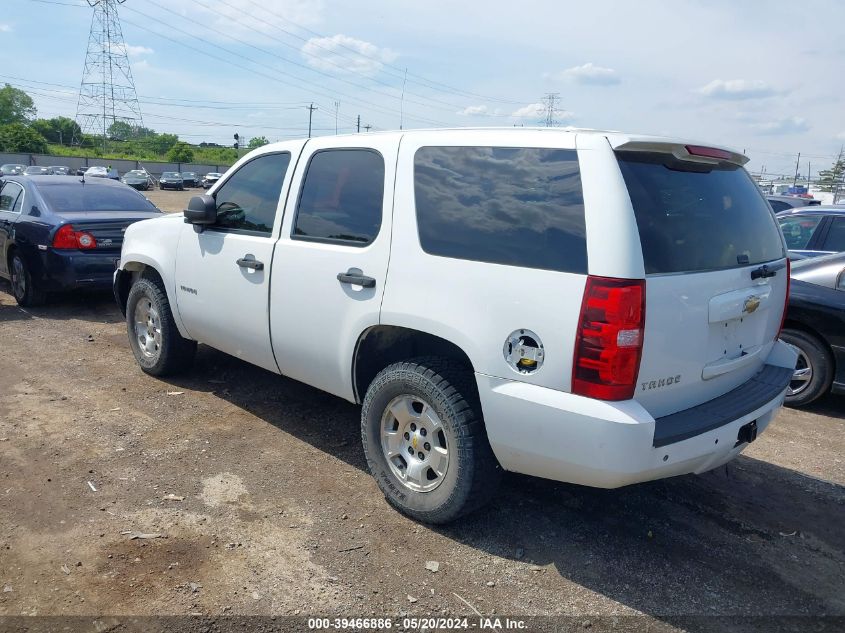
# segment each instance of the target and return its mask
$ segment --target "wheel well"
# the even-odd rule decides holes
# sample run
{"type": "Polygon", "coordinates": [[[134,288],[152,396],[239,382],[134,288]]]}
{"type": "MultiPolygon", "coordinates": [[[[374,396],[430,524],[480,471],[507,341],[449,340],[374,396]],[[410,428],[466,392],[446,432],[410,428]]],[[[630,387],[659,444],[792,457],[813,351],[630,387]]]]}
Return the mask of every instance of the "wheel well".
{"type": "Polygon", "coordinates": [[[452,359],[472,371],[473,367],[468,355],[458,346],[450,341],[434,335],[416,330],[395,326],[375,326],[362,333],[358,340],[353,360],[353,385],[356,402],[362,402],[369,386],[377,374],[388,365],[399,361],[421,356],[438,356],[452,359]]]}
{"type": "Polygon", "coordinates": [[[122,272],[119,276],[117,284],[117,292],[121,309],[125,313],[129,292],[133,283],[138,279],[144,277],[158,280],[159,282],[163,281],[159,272],[154,268],[145,264],[137,262],[129,262],[124,265],[122,272]]]}
{"type": "Polygon", "coordinates": [[[801,322],[787,319],[784,323],[783,329],[790,329],[800,331],[812,336],[827,350],[834,364],[834,372],[836,368],[836,356],[827,340],[822,335],[812,328],[801,322]]]}

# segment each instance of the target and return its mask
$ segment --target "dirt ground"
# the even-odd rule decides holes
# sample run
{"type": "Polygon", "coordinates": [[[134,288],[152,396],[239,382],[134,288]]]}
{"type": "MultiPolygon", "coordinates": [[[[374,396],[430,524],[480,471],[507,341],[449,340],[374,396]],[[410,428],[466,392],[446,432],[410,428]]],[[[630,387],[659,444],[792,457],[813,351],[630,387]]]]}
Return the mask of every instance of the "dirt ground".
{"type": "MultiPolygon", "coordinates": [[[[359,408],[200,345],[194,371],[181,379],[158,380],[141,373],[132,358],[122,317],[109,295],[75,296],[26,312],[17,307],[5,282],[0,282],[0,588],[0,616],[55,615],[243,614],[377,616],[472,614],[467,602],[484,615],[646,616],[640,622],[675,626],[684,615],[845,615],[845,398],[829,397],[808,410],[783,410],[766,433],[732,464],[702,476],[686,476],[609,492],[510,475],[493,505],[451,526],[431,529],[390,510],[367,471],[360,446],[359,408]],[[436,573],[425,568],[429,560],[440,564],[436,573]]],[[[156,204],[180,204],[193,192],[151,192],[156,204]]]]}
{"type": "Polygon", "coordinates": [[[197,188],[189,188],[182,191],[152,189],[141,193],[154,203],[161,210],[167,212],[182,212],[186,207],[188,202],[192,196],[199,195],[207,192],[202,187],[197,188]]]}

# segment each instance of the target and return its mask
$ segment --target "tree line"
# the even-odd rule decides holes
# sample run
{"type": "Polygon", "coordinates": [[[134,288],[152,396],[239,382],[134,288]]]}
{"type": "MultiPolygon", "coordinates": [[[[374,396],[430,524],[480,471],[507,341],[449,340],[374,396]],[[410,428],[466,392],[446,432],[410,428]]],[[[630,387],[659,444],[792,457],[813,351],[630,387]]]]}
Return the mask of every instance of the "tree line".
{"type": "MultiPolygon", "coordinates": [[[[159,133],[150,128],[131,125],[125,121],[115,120],[107,130],[105,149],[102,136],[83,133],[79,125],[71,118],[60,116],[48,119],[37,117],[37,111],[33,99],[24,91],[7,84],[0,91],[0,151],[12,153],[26,153],[68,155],[94,155],[106,158],[124,158],[138,160],[163,160],[179,163],[190,163],[196,160],[211,163],[231,163],[238,159],[237,150],[213,143],[189,144],[179,140],[177,134],[159,133]]],[[[269,143],[265,137],[256,137],[247,146],[251,149],[269,143]]]]}

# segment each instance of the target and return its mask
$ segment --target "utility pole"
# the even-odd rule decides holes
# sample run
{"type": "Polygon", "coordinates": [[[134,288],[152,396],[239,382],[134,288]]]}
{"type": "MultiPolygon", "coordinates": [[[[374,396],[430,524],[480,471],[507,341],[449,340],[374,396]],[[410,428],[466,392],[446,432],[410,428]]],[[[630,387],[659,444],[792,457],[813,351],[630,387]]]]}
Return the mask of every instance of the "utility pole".
{"type": "Polygon", "coordinates": [[[356,130],[359,134],[360,132],[361,124],[361,119],[360,115],[361,114],[357,115],[357,121],[356,130]]]}
{"type": "Polygon", "coordinates": [[[811,162],[808,162],[808,169],[807,184],[807,188],[809,192],[809,190],[811,182],[811,162]]]}
{"type": "Polygon", "coordinates": [[[545,121],[544,123],[546,127],[554,127],[558,125],[558,121],[554,118],[558,109],[556,105],[560,97],[560,93],[546,93],[543,102],[546,106],[545,111],[545,121]]]}
{"type": "Polygon", "coordinates": [[[337,136],[338,132],[338,120],[339,108],[340,102],[335,100],[334,104],[335,108],[335,133],[337,136]]]}
{"type": "Polygon", "coordinates": [[[800,157],[800,151],[798,154],[796,165],[794,178],[793,183],[793,188],[797,183],[798,173],[799,169],[800,157]]]}
{"type": "Polygon", "coordinates": [[[405,87],[407,79],[407,68],[405,68],[404,77],[402,87],[400,102],[400,130],[404,129],[403,128],[404,104],[404,97],[405,87]]]}
{"type": "Polygon", "coordinates": [[[372,126],[368,124],[364,126],[366,132],[368,133],[372,126]]]}
{"type": "Polygon", "coordinates": [[[318,108],[311,103],[307,108],[309,111],[309,121],[308,134],[308,138],[311,138],[312,128],[312,120],[313,112],[318,108]]]}

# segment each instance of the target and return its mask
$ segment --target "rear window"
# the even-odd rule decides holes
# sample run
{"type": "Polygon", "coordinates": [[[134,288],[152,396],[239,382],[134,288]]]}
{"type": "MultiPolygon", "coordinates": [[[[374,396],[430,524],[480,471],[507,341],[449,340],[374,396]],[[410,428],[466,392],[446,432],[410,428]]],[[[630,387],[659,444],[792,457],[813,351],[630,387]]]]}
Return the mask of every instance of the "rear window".
{"type": "Polygon", "coordinates": [[[708,271],[745,266],[784,258],[783,245],[779,230],[768,204],[743,168],[729,163],[709,165],[677,160],[668,154],[620,152],[617,157],[633,206],[640,235],[646,274],[708,271]]]}
{"type": "Polygon", "coordinates": [[[44,186],[39,188],[39,192],[49,205],[52,210],[57,212],[96,211],[150,211],[155,210],[154,205],[134,190],[124,185],[116,186],[99,186],[92,184],[73,183],[65,185],[61,184],[44,186]]]}
{"type": "Polygon", "coordinates": [[[415,200],[420,242],[423,250],[432,255],[500,264],[583,274],[587,272],[584,207],[577,154],[574,150],[534,148],[470,147],[422,147],[415,154],[415,200]]]}

